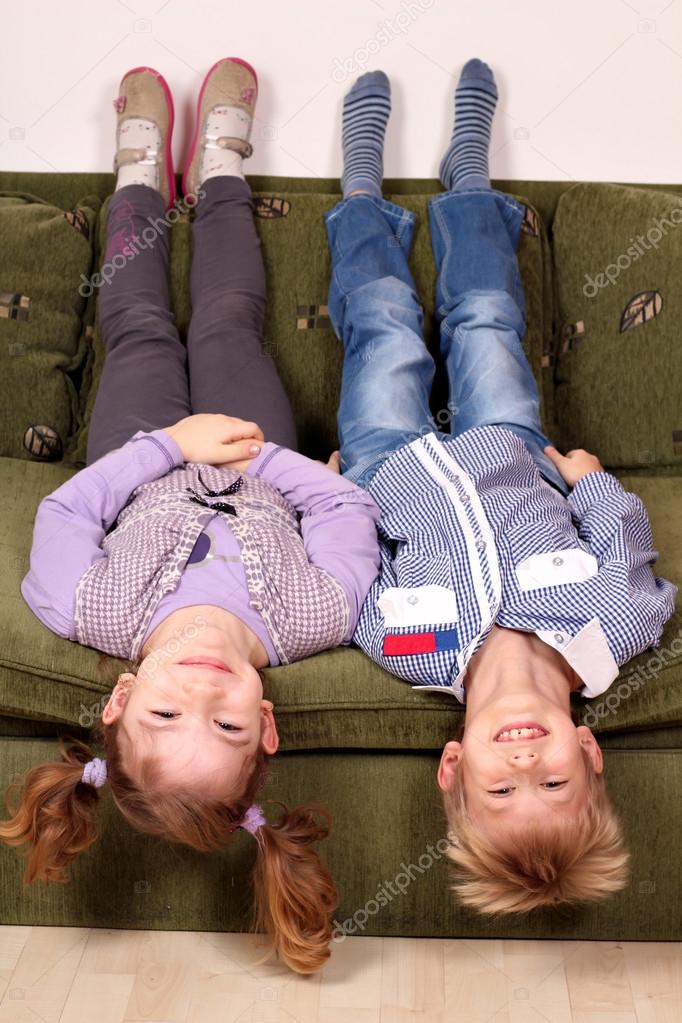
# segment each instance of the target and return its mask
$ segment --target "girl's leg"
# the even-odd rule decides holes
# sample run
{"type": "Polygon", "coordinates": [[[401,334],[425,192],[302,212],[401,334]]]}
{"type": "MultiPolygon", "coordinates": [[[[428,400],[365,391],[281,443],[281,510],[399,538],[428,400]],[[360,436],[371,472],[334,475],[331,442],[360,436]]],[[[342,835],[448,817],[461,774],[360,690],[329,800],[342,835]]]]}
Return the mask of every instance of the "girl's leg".
{"type": "Polygon", "coordinates": [[[381,198],[384,136],[391,106],[389,80],[382,71],[362,74],[344,99],[342,139],[344,170],[341,182],[345,199],[324,216],[332,261],[329,308],[333,326],[345,349],[338,427],[342,468],[346,475],[365,487],[382,462],[396,449],[435,427],[428,407],[435,366],[422,338],[423,315],[408,264],[416,216],[381,198]]]}
{"type": "Polygon", "coordinates": [[[224,413],[257,422],[267,439],[296,450],[296,431],[289,402],[271,357],[263,345],[263,330],[266,296],[265,276],[260,245],[253,218],[253,203],[249,186],[241,177],[221,175],[203,180],[193,228],[194,247],[191,280],[193,313],[188,338],[189,373],[192,410],[196,413],[224,413]]]}
{"type": "Polygon", "coordinates": [[[442,180],[449,191],[434,198],[429,205],[432,245],[438,272],[436,295],[437,314],[440,320],[441,350],[448,376],[451,402],[455,412],[451,433],[458,434],[475,426],[500,425],[523,438],[544,478],[565,494],[568,487],[543,449],[549,442],[540,423],[538,388],[522,347],[525,324],[523,288],[516,256],[525,208],[515,200],[490,188],[487,172],[487,149],[496,93],[492,71],[476,59],[465,66],[455,96],[456,117],[452,142],[441,165],[442,180]]]}
{"type": "Polygon", "coordinates": [[[107,217],[107,243],[103,270],[107,278],[101,287],[99,306],[100,325],[106,352],[105,362],[89,429],[87,453],[88,464],[127,441],[138,430],[150,431],[168,426],[190,414],[185,352],[170,310],[167,278],[168,258],[168,226],[164,218],[165,202],[160,192],[146,185],[134,184],[118,189],[111,198],[107,217]]]}

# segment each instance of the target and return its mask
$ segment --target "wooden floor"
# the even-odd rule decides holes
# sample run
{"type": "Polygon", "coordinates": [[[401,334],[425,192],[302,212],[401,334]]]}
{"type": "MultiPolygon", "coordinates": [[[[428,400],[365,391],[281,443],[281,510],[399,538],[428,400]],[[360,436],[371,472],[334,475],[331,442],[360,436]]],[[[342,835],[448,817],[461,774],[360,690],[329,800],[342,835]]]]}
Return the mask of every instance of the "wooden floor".
{"type": "Polygon", "coordinates": [[[350,938],[334,946],[331,961],[317,977],[302,978],[277,965],[256,965],[259,953],[251,937],[220,933],[129,931],[76,928],[0,927],[0,1023],[234,1023],[538,1023],[679,1023],[682,1018],[682,944],[350,938]]]}

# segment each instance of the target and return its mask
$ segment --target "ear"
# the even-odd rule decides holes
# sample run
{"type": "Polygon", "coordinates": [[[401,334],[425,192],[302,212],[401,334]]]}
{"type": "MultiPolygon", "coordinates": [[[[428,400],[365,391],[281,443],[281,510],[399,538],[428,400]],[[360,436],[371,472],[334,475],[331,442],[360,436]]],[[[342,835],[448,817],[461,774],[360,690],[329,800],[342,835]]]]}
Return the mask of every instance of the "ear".
{"type": "Polygon", "coordinates": [[[129,672],[120,675],[118,679],[115,687],[107,703],[102,712],[102,720],[104,724],[111,724],[119,718],[122,714],[129,696],[131,690],[136,681],[136,676],[129,672]]]}
{"type": "Polygon", "coordinates": [[[437,773],[437,780],[439,788],[444,792],[449,790],[453,785],[463,752],[461,743],[453,740],[445,744],[442,754],[437,773]]]}
{"type": "Polygon", "coordinates": [[[260,747],[263,752],[269,755],[274,755],[277,751],[279,747],[279,738],[273,712],[273,704],[266,700],[263,700],[261,706],[261,736],[260,747]]]}
{"type": "Polygon", "coordinates": [[[587,726],[579,725],[576,730],[580,744],[587,754],[594,770],[597,775],[603,773],[603,757],[602,752],[593,734],[587,726]]]}

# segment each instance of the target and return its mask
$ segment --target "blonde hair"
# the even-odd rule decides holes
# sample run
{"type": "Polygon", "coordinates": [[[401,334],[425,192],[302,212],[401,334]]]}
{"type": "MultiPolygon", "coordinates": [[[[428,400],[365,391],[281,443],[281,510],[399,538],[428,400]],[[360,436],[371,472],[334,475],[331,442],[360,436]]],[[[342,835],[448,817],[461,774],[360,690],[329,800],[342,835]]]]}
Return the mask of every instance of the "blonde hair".
{"type": "Polygon", "coordinates": [[[453,786],[442,795],[451,844],[447,854],[454,867],[453,891],[462,903],[486,914],[526,912],[544,906],[603,900],[627,884],[629,855],[625,847],[621,823],[608,797],[603,776],[595,772],[589,759],[583,749],[587,780],[587,802],[577,819],[552,825],[530,825],[524,829],[510,832],[505,843],[498,845],[478,828],[468,814],[461,768],[457,770],[453,786]]]}
{"type": "MultiPolygon", "coordinates": [[[[269,934],[272,948],[296,973],[314,973],[328,960],[332,929],[331,918],[337,903],[336,889],[328,871],[317,856],[312,844],[328,836],[331,820],[325,809],[312,805],[283,810],[279,822],[261,826],[255,835],[258,849],[254,873],[254,927],[269,934]]],[[[82,782],[83,765],[94,756],[88,744],[66,736],[59,741],[62,760],[35,765],[11,784],[6,795],[11,820],[0,822],[0,839],[10,846],[21,847],[27,861],[23,882],[68,882],[67,866],[98,838],[99,789],[82,782]]],[[[141,767],[142,784],[138,787],[126,772],[120,752],[119,721],[106,725],[100,720],[92,735],[106,750],[107,780],[117,807],[133,828],[205,852],[217,851],[228,843],[265,780],[268,758],[260,752],[247,766],[248,776],[241,797],[232,804],[199,797],[193,792],[154,792],[154,786],[163,771],[160,763],[148,758],[141,767]]]]}

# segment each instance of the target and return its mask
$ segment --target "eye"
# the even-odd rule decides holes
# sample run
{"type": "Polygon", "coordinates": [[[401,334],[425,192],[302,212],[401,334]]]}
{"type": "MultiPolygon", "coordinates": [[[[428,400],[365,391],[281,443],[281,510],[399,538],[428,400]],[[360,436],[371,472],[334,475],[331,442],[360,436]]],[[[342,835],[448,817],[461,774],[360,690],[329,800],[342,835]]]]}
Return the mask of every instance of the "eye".
{"type": "Polygon", "coordinates": [[[547,789],[552,790],[560,788],[567,784],[567,779],[562,781],[554,781],[543,783],[543,787],[547,789]]]}
{"type": "MultiPolygon", "coordinates": [[[[177,716],[175,712],[167,711],[152,711],[153,714],[167,720],[175,718],[177,716]]],[[[242,729],[228,723],[220,721],[215,721],[223,731],[241,731],[242,729]]]]}
{"type": "Polygon", "coordinates": [[[506,787],[493,790],[488,790],[489,794],[500,796],[506,796],[514,790],[513,787],[506,787]]]}

